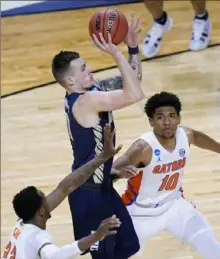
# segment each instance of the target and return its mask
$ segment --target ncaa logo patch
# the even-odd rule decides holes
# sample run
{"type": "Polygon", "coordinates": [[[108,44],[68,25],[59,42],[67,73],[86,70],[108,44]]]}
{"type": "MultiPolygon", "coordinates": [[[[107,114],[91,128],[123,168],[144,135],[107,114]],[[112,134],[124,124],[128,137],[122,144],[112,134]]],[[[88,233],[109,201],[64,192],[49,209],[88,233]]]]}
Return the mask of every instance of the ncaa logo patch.
{"type": "Polygon", "coordinates": [[[179,152],[180,157],[184,157],[185,153],[185,150],[184,149],[180,149],[179,152]]]}
{"type": "Polygon", "coordinates": [[[160,156],[160,150],[159,149],[155,149],[154,152],[155,156],[160,156]]]}

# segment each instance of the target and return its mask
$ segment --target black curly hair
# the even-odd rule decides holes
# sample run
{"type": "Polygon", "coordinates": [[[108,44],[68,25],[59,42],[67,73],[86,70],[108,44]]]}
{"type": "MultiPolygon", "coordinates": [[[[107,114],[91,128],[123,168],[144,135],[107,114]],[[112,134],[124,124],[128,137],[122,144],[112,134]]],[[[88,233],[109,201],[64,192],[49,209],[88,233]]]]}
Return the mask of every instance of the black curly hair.
{"type": "Polygon", "coordinates": [[[42,197],[39,193],[36,187],[32,186],[28,186],[15,195],[12,204],[13,202],[13,206],[14,210],[18,217],[22,219],[24,223],[28,221],[33,219],[37,211],[42,205],[43,198],[42,197]]]}
{"type": "Polygon", "coordinates": [[[162,93],[158,93],[150,97],[146,103],[144,108],[145,112],[149,118],[153,118],[154,114],[156,109],[160,107],[170,106],[174,107],[178,115],[179,115],[182,107],[182,105],[179,99],[175,94],[167,92],[160,92],[162,93]]]}

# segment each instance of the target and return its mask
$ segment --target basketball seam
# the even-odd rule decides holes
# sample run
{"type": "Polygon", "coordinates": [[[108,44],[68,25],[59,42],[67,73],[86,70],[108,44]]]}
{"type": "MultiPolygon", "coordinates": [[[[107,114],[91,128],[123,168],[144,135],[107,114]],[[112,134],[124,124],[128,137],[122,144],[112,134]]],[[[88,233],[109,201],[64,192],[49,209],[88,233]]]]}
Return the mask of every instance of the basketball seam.
{"type": "Polygon", "coordinates": [[[107,7],[104,14],[103,27],[102,33],[105,40],[106,40],[105,37],[105,30],[104,32],[105,24],[105,18],[106,20],[105,16],[106,18],[106,13],[108,9],[107,7]]]}
{"type": "Polygon", "coordinates": [[[117,10],[118,21],[117,28],[114,35],[112,39],[112,43],[113,41],[115,36],[118,30],[118,29],[120,22],[120,15],[117,10]]]}
{"type": "Polygon", "coordinates": [[[93,33],[92,23],[90,20],[89,25],[89,32],[91,35],[90,34],[91,38],[93,33]]]}
{"type": "Polygon", "coordinates": [[[94,23],[93,19],[91,23],[92,34],[97,34],[95,33],[96,31],[96,22],[97,16],[93,18],[96,18],[94,19],[95,21],[94,23]]]}

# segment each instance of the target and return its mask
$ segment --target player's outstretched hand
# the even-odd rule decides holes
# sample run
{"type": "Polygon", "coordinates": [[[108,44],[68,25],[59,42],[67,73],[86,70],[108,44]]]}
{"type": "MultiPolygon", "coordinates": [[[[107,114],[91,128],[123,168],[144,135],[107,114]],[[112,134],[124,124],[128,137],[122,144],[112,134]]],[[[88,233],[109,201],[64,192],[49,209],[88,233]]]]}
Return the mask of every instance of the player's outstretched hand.
{"type": "Polygon", "coordinates": [[[109,158],[113,156],[119,152],[121,150],[122,146],[123,145],[121,145],[116,148],[114,146],[113,141],[115,133],[115,131],[112,132],[111,130],[111,126],[108,124],[106,124],[104,131],[104,147],[103,152],[104,156],[109,157],[109,158]]]}
{"type": "Polygon", "coordinates": [[[95,234],[97,238],[99,241],[103,240],[106,236],[111,235],[117,234],[117,232],[116,228],[119,228],[121,224],[120,220],[114,215],[110,218],[108,218],[102,221],[100,225],[95,234]]]}
{"type": "Polygon", "coordinates": [[[129,25],[128,32],[124,40],[124,42],[127,46],[132,47],[137,47],[138,45],[139,37],[141,29],[140,27],[141,23],[141,22],[140,18],[137,18],[135,22],[135,14],[131,14],[130,24],[129,25]]]}
{"type": "Polygon", "coordinates": [[[138,175],[139,173],[139,169],[132,165],[128,165],[130,166],[127,166],[119,170],[120,171],[119,173],[119,177],[122,179],[129,179],[134,177],[138,175]]]}
{"type": "Polygon", "coordinates": [[[111,55],[112,56],[116,55],[117,53],[121,52],[119,48],[115,45],[112,42],[111,35],[112,34],[108,33],[108,44],[105,40],[102,33],[99,33],[100,40],[97,38],[95,34],[92,35],[93,41],[95,44],[100,50],[105,52],[111,55]]]}

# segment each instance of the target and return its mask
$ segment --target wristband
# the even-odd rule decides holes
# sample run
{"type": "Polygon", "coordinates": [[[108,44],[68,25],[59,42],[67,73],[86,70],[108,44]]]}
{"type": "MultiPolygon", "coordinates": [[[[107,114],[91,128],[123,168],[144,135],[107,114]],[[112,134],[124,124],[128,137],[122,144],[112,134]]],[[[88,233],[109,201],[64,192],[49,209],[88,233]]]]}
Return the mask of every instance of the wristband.
{"type": "Polygon", "coordinates": [[[129,47],[128,45],[128,50],[129,54],[134,55],[139,53],[139,47],[138,46],[134,47],[129,47]]]}

